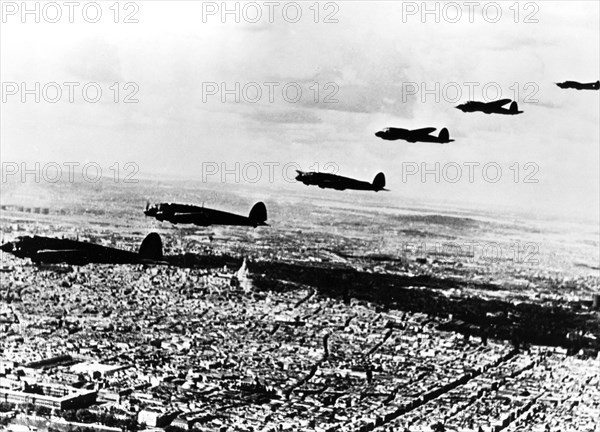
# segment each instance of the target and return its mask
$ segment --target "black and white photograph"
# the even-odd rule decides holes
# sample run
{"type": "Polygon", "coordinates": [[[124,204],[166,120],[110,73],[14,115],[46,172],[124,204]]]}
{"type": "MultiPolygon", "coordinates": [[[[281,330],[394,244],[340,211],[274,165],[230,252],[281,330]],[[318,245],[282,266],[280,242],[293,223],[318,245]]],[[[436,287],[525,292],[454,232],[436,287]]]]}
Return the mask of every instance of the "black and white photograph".
{"type": "Polygon", "coordinates": [[[401,1],[393,0],[203,1],[199,0],[0,0],[0,432],[600,432],[600,0],[401,1]]]}

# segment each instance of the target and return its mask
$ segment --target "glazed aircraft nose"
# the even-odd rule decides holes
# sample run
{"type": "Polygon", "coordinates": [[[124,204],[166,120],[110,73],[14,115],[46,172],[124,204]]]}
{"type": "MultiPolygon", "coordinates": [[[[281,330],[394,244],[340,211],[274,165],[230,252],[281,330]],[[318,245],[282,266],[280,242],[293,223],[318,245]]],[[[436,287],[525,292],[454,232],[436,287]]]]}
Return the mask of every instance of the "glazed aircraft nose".
{"type": "Polygon", "coordinates": [[[157,209],[154,207],[152,207],[145,210],[144,213],[147,216],[155,216],[157,213],[157,209]]]}
{"type": "Polygon", "coordinates": [[[7,243],[5,244],[0,246],[0,250],[4,251],[5,252],[12,252],[14,248],[14,247],[13,243],[7,243]]]}

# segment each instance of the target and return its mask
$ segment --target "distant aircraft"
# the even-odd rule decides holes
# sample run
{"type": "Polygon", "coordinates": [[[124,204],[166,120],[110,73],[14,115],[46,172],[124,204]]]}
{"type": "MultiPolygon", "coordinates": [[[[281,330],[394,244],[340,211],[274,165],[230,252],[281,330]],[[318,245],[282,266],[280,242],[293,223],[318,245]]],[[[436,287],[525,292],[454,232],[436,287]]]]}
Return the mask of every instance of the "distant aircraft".
{"type": "Polygon", "coordinates": [[[156,233],[150,233],[143,241],[138,252],[134,252],[122,250],[82,241],[35,236],[28,236],[20,237],[14,242],[10,242],[0,246],[0,250],[10,253],[20,258],[29,258],[35,263],[45,263],[50,264],[65,263],[73,265],[85,265],[90,263],[107,264],[167,264],[163,259],[162,242],[160,236],[156,233]]]}
{"type": "Polygon", "coordinates": [[[509,99],[501,99],[501,100],[490,102],[469,101],[456,107],[458,109],[464,112],[482,112],[486,114],[494,114],[515,115],[523,113],[523,111],[519,111],[517,102],[513,101],[508,109],[502,107],[512,101],[509,99]]]}
{"type": "Polygon", "coordinates": [[[297,174],[296,180],[306,185],[316,185],[322,188],[328,188],[342,191],[348,189],[354,190],[383,191],[388,191],[385,187],[385,177],[383,173],[378,173],[375,177],[372,183],[357,180],[329,173],[309,172],[305,172],[297,170],[298,176],[297,174]]]}
{"type": "Polygon", "coordinates": [[[568,89],[570,88],[580,90],[600,90],[600,80],[593,83],[581,83],[574,81],[566,81],[562,83],[556,83],[557,86],[563,89],[568,89]]]}
{"type": "Polygon", "coordinates": [[[379,132],[375,133],[376,136],[385,140],[404,140],[412,143],[419,142],[426,142],[439,143],[443,144],[453,142],[454,140],[449,138],[449,133],[447,128],[443,128],[440,132],[438,137],[431,135],[429,135],[437,129],[433,127],[425,128],[413,130],[398,128],[386,128],[379,132]]]}
{"type": "Polygon", "coordinates": [[[174,224],[193,224],[199,226],[222,225],[249,226],[253,227],[262,226],[268,226],[265,222],[267,219],[267,210],[264,203],[258,202],[252,208],[248,217],[226,212],[198,206],[181,204],[161,203],[150,207],[148,202],[144,213],[148,216],[153,217],[162,222],[166,220],[174,224]]]}

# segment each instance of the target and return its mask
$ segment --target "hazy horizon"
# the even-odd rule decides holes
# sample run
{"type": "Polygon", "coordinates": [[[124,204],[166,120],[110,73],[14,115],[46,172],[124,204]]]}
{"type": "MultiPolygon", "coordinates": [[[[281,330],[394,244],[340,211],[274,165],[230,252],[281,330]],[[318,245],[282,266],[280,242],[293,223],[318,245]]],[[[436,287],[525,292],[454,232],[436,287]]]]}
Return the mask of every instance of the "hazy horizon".
{"type": "MultiPolygon", "coordinates": [[[[121,10],[120,21],[133,12],[137,23],[114,23],[112,12],[104,3],[103,18],[94,25],[75,16],[75,21],[17,23],[19,16],[7,16],[1,30],[2,82],[44,85],[53,82],[95,83],[105,92],[98,103],[85,102],[78,91],[73,104],[63,98],[55,104],[3,94],[0,154],[4,163],[93,162],[105,167],[134,161],[141,173],[166,177],[200,178],[203,162],[233,168],[235,164],[296,163],[305,170],[334,161],[339,174],[370,181],[377,172],[385,172],[391,198],[471,203],[475,206],[522,208],[532,212],[575,214],[598,220],[600,203],[599,139],[599,91],[562,90],[553,83],[566,80],[595,81],[600,77],[597,29],[600,7],[597,2],[560,2],[519,4],[519,13],[502,3],[502,18],[496,23],[478,7],[470,23],[464,6],[459,23],[437,22],[429,15],[425,24],[420,13],[403,16],[403,5],[414,2],[378,2],[376,9],[365,2],[335,2],[338,11],[320,2],[319,23],[315,23],[308,4],[303,4],[303,18],[294,25],[275,13],[273,22],[222,22],[220,15],[203,15],[201,3],[171,2],[166,10],[160,2],[139,2],[137,11],[121,10]],[[305,93],[298,103],[287,102],[278,91],[273,103],[264,96],[256,103],[206,95],[211,83],[225,83],[226,89],[258,82],[264,91],[266,82],[299,85],[305,93]],[[506,98],[517,98],[524,115],[515,116],[491,116],[480,113],[464,114],[453,106],[470,99],[468,83],[478,83],[472,99],[483,100],[482,87],[487,84],[492,99],[498,86],[506,98]],[[373,134],[387,126],[411,128],[447,127],[456,142],[446,145],[382,141],[373,134]],[[405,179],[407,165],[433,168],[437,162],[445,176],[453,177],[455,166],[462,167],[461,180],[455,183],[428,174],[424,182],[417,173],[405,179]],[[503,170],[497,183],[486,180],[478,169],[489,163],[503,170]],[[424,93],[438,85],[451,100],[457,83],[462,95],[456,102],[424,93]],[[465,164],[477,164],[474,181],[470,182],[465,164]],[[119,83],[119,103],[113,102],[112,84],[119,83]],[[137,103],[121,103],[134,89],[137,103]],[[415,95],[410,95],[414,83],[422,86],[415,95]],[[323,22],[328,15],[339,22],[323,22]],[[328,95],[338,102],[324,103],[328,95]]],[[[288,187],[280,174],[273,183],[288,187]]],[[[442,16],[452,17],[456,11],[442,9],[442,16]]]]}

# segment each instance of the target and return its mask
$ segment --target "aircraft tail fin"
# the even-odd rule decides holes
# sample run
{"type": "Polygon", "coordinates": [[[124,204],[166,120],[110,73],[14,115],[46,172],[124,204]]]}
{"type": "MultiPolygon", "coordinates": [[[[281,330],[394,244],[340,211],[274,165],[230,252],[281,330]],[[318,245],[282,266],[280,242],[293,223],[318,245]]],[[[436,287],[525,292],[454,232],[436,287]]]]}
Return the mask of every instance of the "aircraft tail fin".
{"type": "Polygon", "coordinates": [[[384,174],[380,171],[375,177],[372,183],[373,187],[377,189],[384,189],[385,187],[386,182],[384,174]]]}
{"type": "Polygon", "coordinates": [[[443,128],[440,132],[439,135],[439,139],[442,141],[449,141],[449,132],[447,128],[443,128]]]}
{"type": "Polygon", "coordinates": [[[252,208],[249,214],[249,219],[254,222],[260,225],[265,223],[267,219],[267,210],[265,204],[262,202],[257,202],[252,208]]]}
{"type": "Polygon", "coordinates": [[[518,105],[516,101],[513,101],[510,106],[510,108],[509,108],[511,112],[518,112],[518,105]]]}
{"type": "Polygon", "coordinates": [[[154,232],[147,235],[145,239],[143,240],[138,253],[139,253],[140,258],[144,259],[160,261],[163,259],[163,247],[161,238],[159,234],[154,232]]]}

